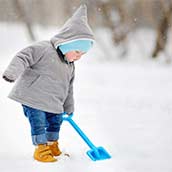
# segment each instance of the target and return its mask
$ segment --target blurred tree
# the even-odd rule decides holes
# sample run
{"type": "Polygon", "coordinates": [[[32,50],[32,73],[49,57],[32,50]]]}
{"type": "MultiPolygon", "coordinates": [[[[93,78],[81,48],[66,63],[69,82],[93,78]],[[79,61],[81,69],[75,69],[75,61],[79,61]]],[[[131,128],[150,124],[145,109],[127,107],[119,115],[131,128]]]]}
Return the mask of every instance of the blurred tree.
{"type": "Polygon", "coordinates": [[[109,29],[110,30],[111,30],[112,35],[112,39],[115,45],[122,45],[123,51],[122,55],[125,55],[127,51],[127,39],[130,32],[134,32],[136,28],[146,27],[150,27],[156,31],[157,33],[157,37],[155,47],[152,51],[152,57],[157,57],[159,52],[163,51],[164,53],[165,51],[165,47],[167,43],[168,37],[168,32],[171,25],[172,5],[172,0],[152,0],[148,2],[147,0],[122,0],[124,1],[118,0],[101,0],[97,3],[100,7],[102,11],[103,25],[109,29]]]}
{"type": "Polygon", "coordinates": [[[15,8],[19,18],[24,22],[28,31],[29,36],[32,41],[35,41],[36,40],[33,29],[32,28],[32,24],[33,24],[30,16],[31,8],[30,1],[26,1],[24,4],[23,1],[17,0],[12,0],[11,3],[13,3],[13,7],[15,8]]]}
{"type": "Polygon", "coordinates": [[[167,43],[168,33],[168,31],[171,25],[170,23],[171,23],[172,7],[172,2],[170,1],[166,1],[166,3],[162,2],[162,0],[160,1],[162,12],[163,12],[162,14],[161,21],[160,19],[159,24],[157,28],[157,35],[156,44],[152,54],[153,59],[154,58],[156,58],[159,52],[164,51],[165,51],[165,47],[167,43]]]}
{"type": "MultiPolygon", "coordinates": [[[[49,1],[45,0],[11,0],[13,1],[0,0],[0,21],[11,22],[20,22],[25,23],[26,29],[27,27],[28,34],[32,40],[36,39],[34,33],[33,26],[36,24],[42,25],[42,27],[49,27],[50,25],[54,25],[58,27],[65,22],[68,17],[73,13],[82,1],[85,1],[88,6],[88,10],[89,22],[95,30],[100,28],[107,29],[111,35],[112,41],[115,46],[120,46],[120,50],[122,48],[121,57],[124,57],[127,52],[130,32],[134,33],[138,29],[147,28],[151,29],[157,33],[156,39],[156,43],[151,55],[154,57],[158,56],[159,52],[164,52],[167,43],[168,33],[170,27],[172,8],[172,0],[106,0],[60,0],[62,1],[54,0],[49,1]]],[[[107,47],[104,42],[104,41],[100,39],[101,48],[107,47]]],[[[140,42],[137,42],[141,50],[143,47],[140,42]]],[[[134,40],[137,41],[141,41],[138,39],[134,40]]],[[[102,50],[105,52],[107,50],[102,50]]]]}
{"type": "MultiPolygon", "coordinates": [[[[92,2],[89,3],[97,7],[101,13],[98,14],[102,14],[95,19],[101,21],[100,27],[108,28],[111,33],[112,37],[112,40],[115,46],[117,45],[121,47],[121,51],[119,55],[120,57],[124,57],[127,52],[127,38],[129,33],[132,29],[133,26],[130,24],[128,19],[129,14],[129,10],[127,10],[127,7],[128,3],[125,3],[120,0],[94,0],[94,3],[92,2]]],[[[108,53],[107,52],[105,49],[104,42],[99,40],[99,44],[101,44],[101,47],[104,48],[104,52],[108,53]]],[[[97,24],[97,21],[93,22],[97,24]]],[[[107,56],[110,58],[110,55],[107,56]]]]}

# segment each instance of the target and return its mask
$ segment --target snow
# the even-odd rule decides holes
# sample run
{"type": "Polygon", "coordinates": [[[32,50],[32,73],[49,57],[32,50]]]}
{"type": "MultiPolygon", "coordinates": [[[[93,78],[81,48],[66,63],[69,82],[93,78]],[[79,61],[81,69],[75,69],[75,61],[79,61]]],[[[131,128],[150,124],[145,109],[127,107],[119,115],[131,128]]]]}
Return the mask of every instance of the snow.
{"type": "MultiPolygon", "coordinates": [[[[18,172],[30,172],[39,171],[43,172],[52,171],[59,171],[63,172],[72,171],[93,172],[97,171],[102,172],[162,172],[172,172],[172,167],[171,163],[172,155],[172,137],[171,133],[172,127],[172,103],[171,89],[172,87],[172,72],[171,65],[166,65],[161,61],[155,61],[149,60],[147,52],[133,51],[137,50],[135,41],[130,42],[130,53],[126,60],[121,61],[116,59],[118,54],[115,50],[108,53],[114,55],[114,59],[106,62],[103,54],[98,45],[80,60],[76,64],[75,97],[76,110],[73,119],[89,137],[96,146],[102,146],[111,154],[112,158],[108,160],[92,162],[86,154],[89,149],[70,125],[66,122],[63,123],[60,135],[60,146],[63,151],[70,154],[70,158],[66,157],[60,157],[57,163],[42,163],[34,161],[32,157],[34,149],[31,143],[30,132],[30,128],[27,120],[24,116],[20,104],[8,99],[7,96],[13,85],[0,79],[0,88],[1,92],[0,99],[1,110],[0,131],[0,171],[7,172],[15,171],[18,172]]],[[[0,45],[0,73],[2,73],[14,54],[25,46],[29,44],[26,38],[25,31],[22,26],[14,25],[9,25],[2,23],[0,29],[1,40],[0,45]],[[7,36],[10,36],[10,43],[7,36]]],[[[152,47],[152,31],[144,30],[138,33],[134,40],[141,39],[143,35],[146,40],[145,47],[152,47]]],[[[55,33],[55,28],[47,29],[37,28],[37,37],[47,39],[55,33]]],[[[107,39],[105,30],[97,34],[101,33],[105,40],[107,39]]]]}

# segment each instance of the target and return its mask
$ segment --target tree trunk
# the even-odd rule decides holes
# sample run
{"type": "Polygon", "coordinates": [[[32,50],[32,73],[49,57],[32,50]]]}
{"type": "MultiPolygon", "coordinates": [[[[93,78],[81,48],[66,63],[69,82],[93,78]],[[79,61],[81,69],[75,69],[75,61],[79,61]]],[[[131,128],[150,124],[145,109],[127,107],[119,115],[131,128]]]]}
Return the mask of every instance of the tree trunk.
{"type": "Polygon", "coordinates": [[[161,19],[157,29],[157,35],[156,44],[152,54],[152,57],[155,58],[158,56],[159,52],[160,52],[164,50],[167,43],[168,30],[170,26],[170,23],[172,11],[172,3],[170,3],[170,6],[166,10],[164,6],[162,6],[163,10],[163,12],[162,21],[161,19]]]}
{"type": "Polygon", "coordinates": [[[29,5],[27,1],[26,2],[22,4],[23,3],[19,0],[12,0],[13,5],[16,10],[16,12],[17,12],[20,19],[25,23],[29,36],[32,41],[35,41],[36,39],[36,38],[33,31],[32,26],[32,22],[30,16],[31,11],[29,11],[29,14],[25,7],[26,5],[28,8],[28,4],[29,5]]]}

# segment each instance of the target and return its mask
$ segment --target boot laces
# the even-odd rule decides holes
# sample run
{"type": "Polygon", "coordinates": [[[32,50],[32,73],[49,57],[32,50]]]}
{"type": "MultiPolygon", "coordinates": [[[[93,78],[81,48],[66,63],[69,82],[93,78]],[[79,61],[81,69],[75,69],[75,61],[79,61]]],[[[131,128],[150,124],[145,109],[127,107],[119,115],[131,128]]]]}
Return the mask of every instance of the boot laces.
{"type": "Polygon", "coordinates": [[[53,156],[51,151],[49,147],[50,146],[47,146],[41,150],[40,153],[40,157],[47,156],[45,155],[49,156],[53,156]]]}

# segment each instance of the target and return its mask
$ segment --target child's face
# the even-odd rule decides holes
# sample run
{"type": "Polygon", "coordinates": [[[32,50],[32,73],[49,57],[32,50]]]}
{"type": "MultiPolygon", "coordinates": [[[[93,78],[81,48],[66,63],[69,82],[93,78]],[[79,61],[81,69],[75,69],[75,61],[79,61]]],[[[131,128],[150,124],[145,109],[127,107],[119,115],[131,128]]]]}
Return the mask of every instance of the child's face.
{"type": "Polygon", "coordinates": [[[69,51],[71,52],[67,52],[65,55],[65,56],[69,62],[72,62],[80,59],[83,54],[85,54],[85,52],[77,51],[69,51]]]}

